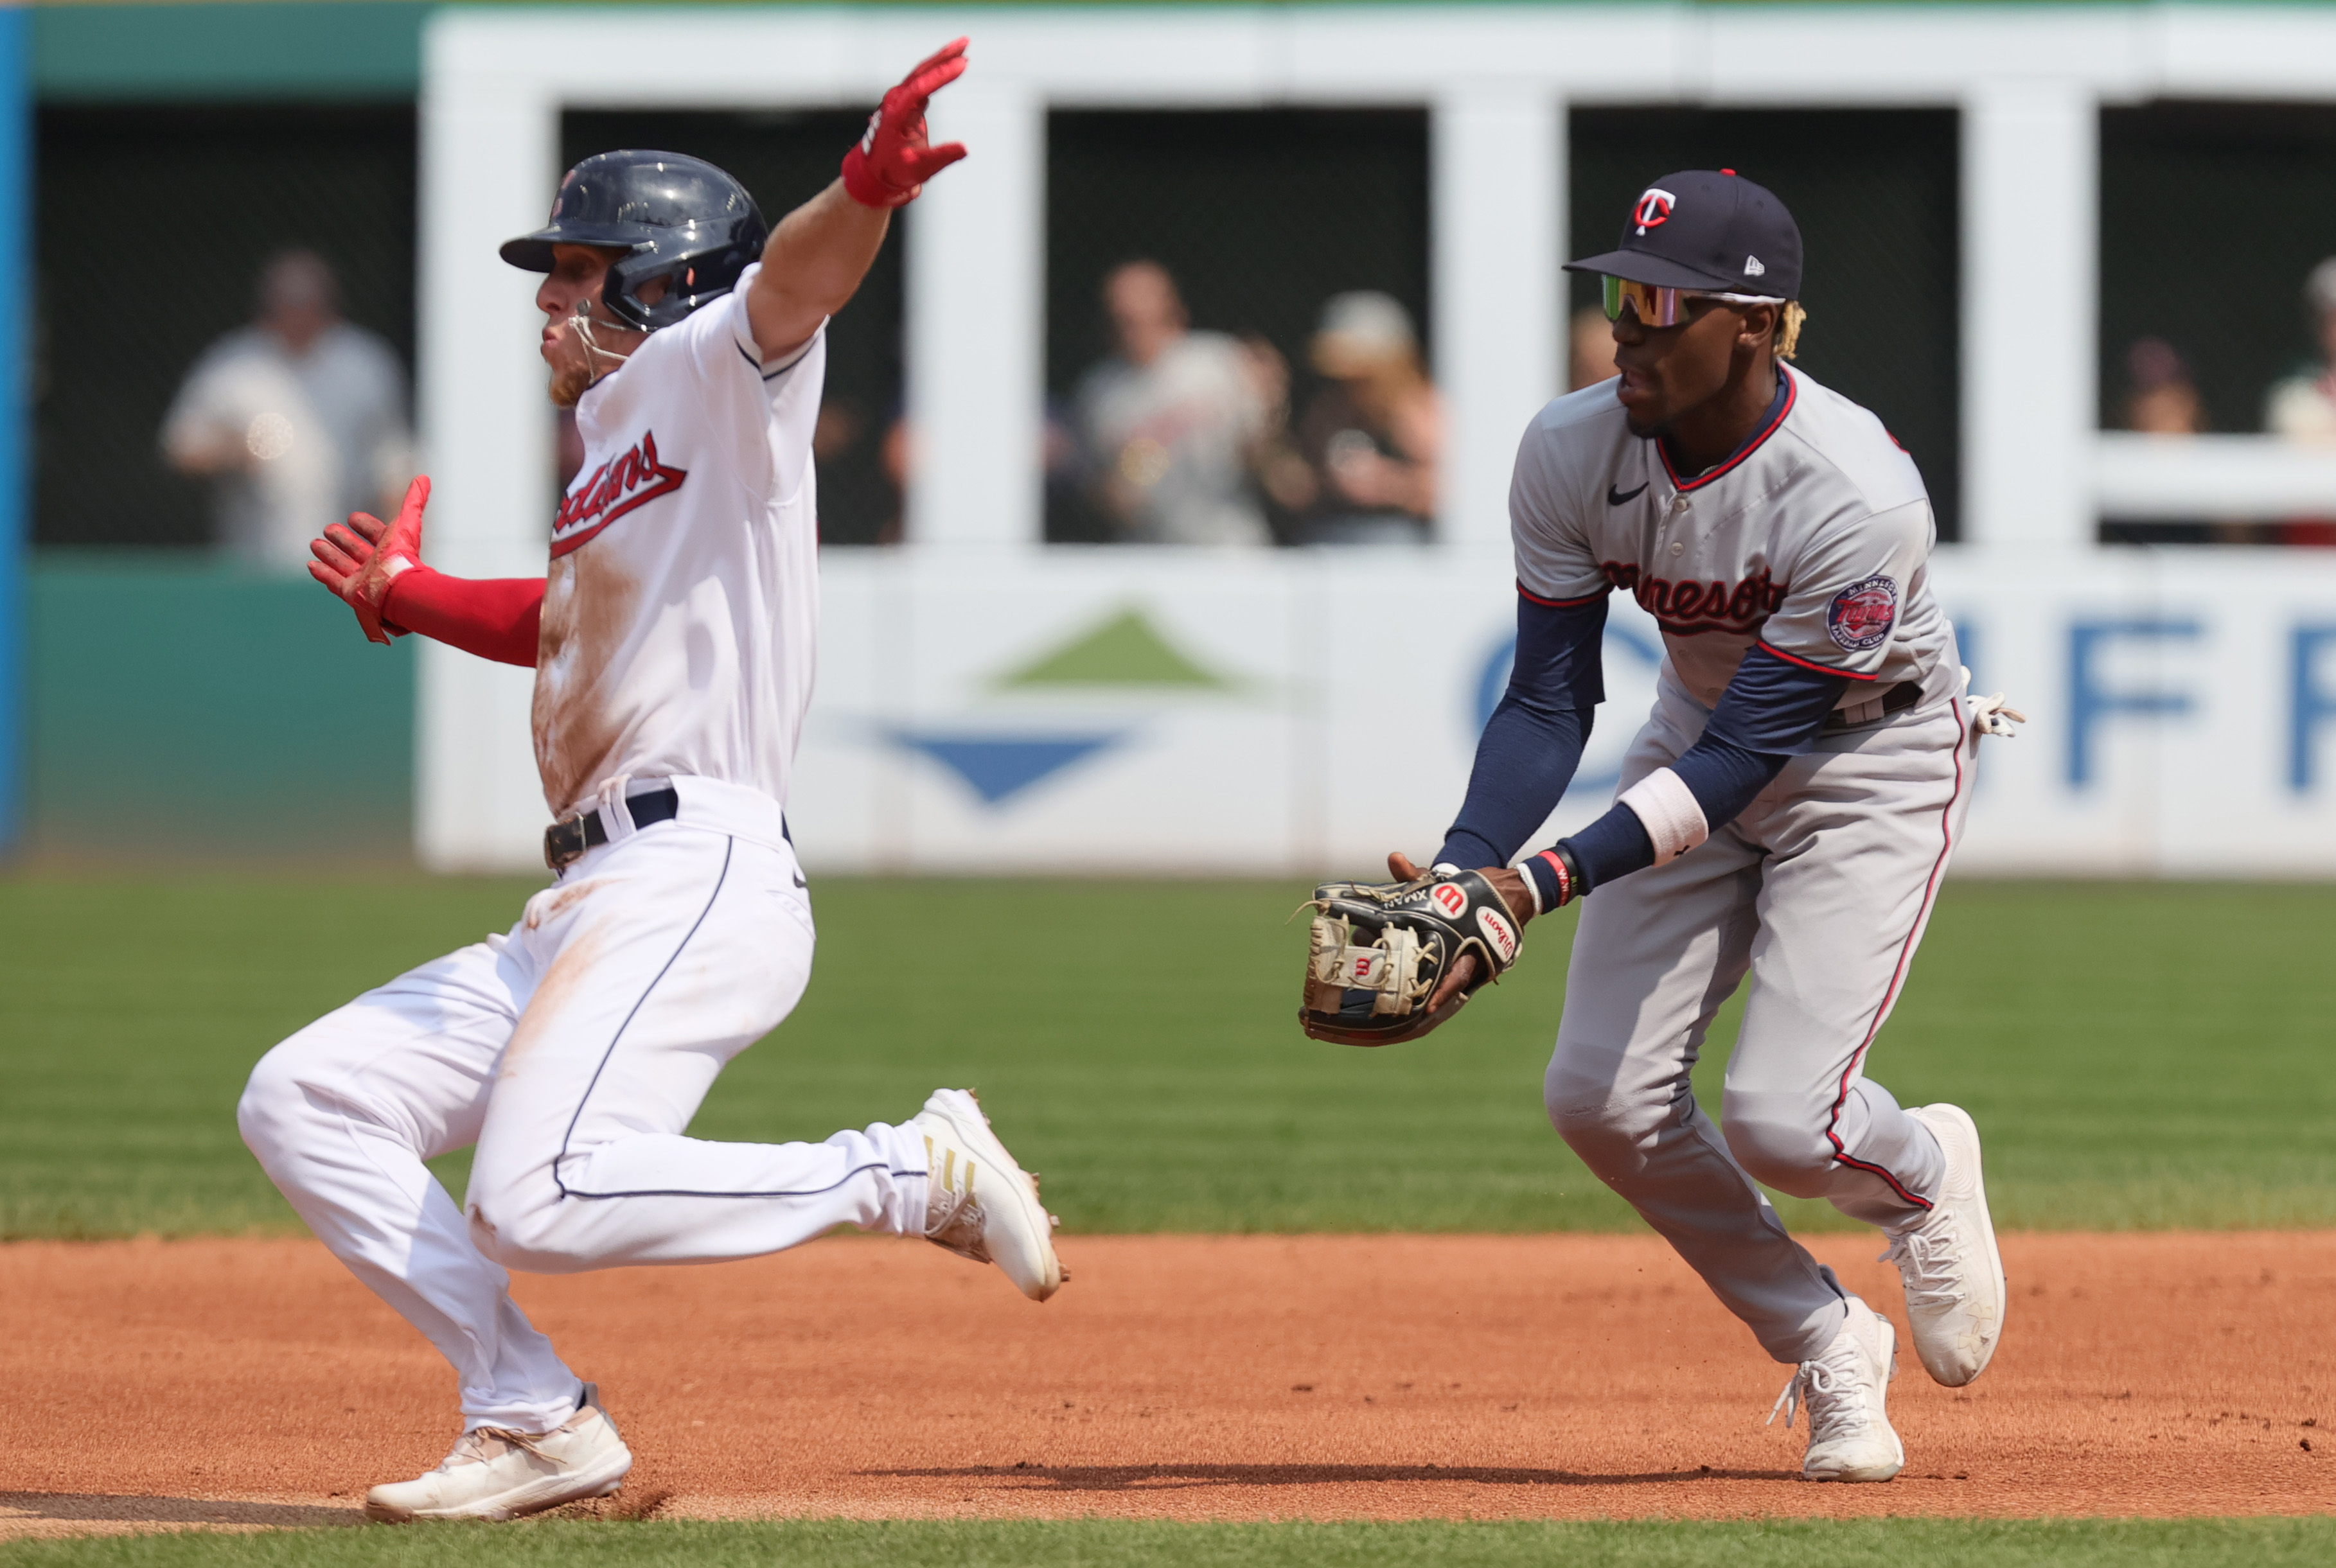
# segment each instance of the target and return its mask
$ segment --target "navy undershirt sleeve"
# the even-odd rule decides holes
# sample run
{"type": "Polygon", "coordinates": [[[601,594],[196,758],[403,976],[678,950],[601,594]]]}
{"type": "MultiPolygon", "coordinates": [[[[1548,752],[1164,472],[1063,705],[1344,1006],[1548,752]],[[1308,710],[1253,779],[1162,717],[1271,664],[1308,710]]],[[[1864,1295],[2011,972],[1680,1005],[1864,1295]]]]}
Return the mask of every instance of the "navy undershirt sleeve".
{"type": "MultiPolygon", "coordinates": [[[[1708,823],[1716,828],[1734,820],[1771,783],[1791,757],[1807,751],[1849,683],[1846,677],[1809,668],[1756,646],[1745,655],[1701,735],[1671,766],[1697,800],[1708,823]]],[[[1590,826],[1562,841],[1582,875],[1582,891],[1653,863],[1654,847],[1636,813],[1619,803],[1590,826]]],[[[1556,873],[1538,857],[1526,864],[1540,884],[1544,904],[1555,899],[1556,873]]]]}
{"type": "Polygon", "coordinates": [[[1566,605],[1532,598],[1519,590],[1516,653],[1508,688],[1481,735],[1464,803],[1435,860],[1472,869],[1504,866],[1552,811],[1573,776],[1591,730],[1595,706],[1602,700],[1601,639],[1608,609],[1606,596],[1566,605]]]}

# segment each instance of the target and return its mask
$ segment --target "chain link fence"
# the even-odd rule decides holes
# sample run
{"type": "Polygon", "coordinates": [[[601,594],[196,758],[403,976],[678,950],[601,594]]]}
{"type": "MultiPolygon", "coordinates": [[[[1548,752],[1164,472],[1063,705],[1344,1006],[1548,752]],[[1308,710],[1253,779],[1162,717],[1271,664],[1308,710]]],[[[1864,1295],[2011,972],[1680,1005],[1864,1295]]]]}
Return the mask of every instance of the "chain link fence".
{"type": "MultiPolygon", "coordinates": [[[[1426,346],[1429,283],[1427,118],[1422,110],[1356,111],[1057,112],[1048,118],[1046,255],[1046,381],[1052,412],[1060,422],[1084,373],[1114,351],[1098,295],[1106,275],[1122,263],[1143,258],[1161,264],[1175,281],[1194,327],[1264,339],[1290,368],[1289,415],[1296,423],[1323,386],[1307,355],[1326,299],[1347,290],[1380,290],[1406,307],[1426,346]]],[[[1109,539],[1112,530],[1076,483],[1049,484],[1046,537],[1056,542],[1109,539]]],[[[1293,518],[1267,501],[1276,535],[1290,539],[1293,518]]]]}
{"type": "MultiPolygon", "coordinates": [[[[410,365],[414,334],[414,120],[409,106],[44,109],[39,119],[36,539],[42,545],[202,545],[211,531],[204,488],[172,473],[157,455],[156,432],[183,371],[212,339],[248,318],[257,271],[279,248],[311,246],[340,271],[347,316],[386,336],[410,365]]],[[[1058,413],[1086,370],[1113,352],[1097,291],[1114,266],[1140,257],[1160,262],[1175,278],[1195,325],[1263,339],[1290,367],[1293,412],[1320,390],[1307,349],[1327,298],[1355,288],[1391,294],[1426,335],[1429,283],[1427,116],[1418,109],[1056,112],[1049,117],[1046,381],[1058,413]]],[[[1735,167],[1776,190],[1802,223],[1808,248],[1806,369],[1879,413],[1922,465],[1949,539],[1957,521],[1957,131],[1951,112],[1582,109],[1571,114],[1571,230],[1576,250],[1606,244],[1631,198],[1654,176],[1679,167],[1735,167]]],[[[2322,208],[2291,192],[2336,182],[2336,112],[2115,111],[2105,121],[2104,388],[2127,334],[2166,333],[2193,356],[2217,428],[2249,428],[2262,385],[2307,348],[2294,290],[2324,246],[2322,208]],[[2167,222],[2170,209],[2225,212],[2227,223],[2167,222]],[[2244,229],[2246,255],[2215,239],[2244,229]]],[[[907,441],[901,421],[901,242],[896,239],[831,334],[828,394],[819,435],[822,537],[836,544],[897,539],[907,441]]],[[[784,112],[571,112],[561,131],[567,161],[619,146],[666,147],[707,158],[739,176],[773,220],[824,186],[865,118],[856,111],[784,112]]],[[[1046,537],[1075,541],[1106,536],[1078,492],[1050,489],[1046,537]]],[[[1575,281],[1573,303],[1591,303],[1591,284],[1575,281]]]]}
{"type": "Polygon", "coordinates": [[[316,249],[336,269],[346,317],[386,337],[410,372],[414,332],[415,118],[411,104],[355,107],[57,107],[40,110],[36,126],[34,540],[42,546],[204,546],[213,538],[208,489],[170,471],[157,449],[161,424],[185,371],[213,340],[250,319],[258,274],[270,255],[293,247],[316,249]]]}
{"type": "Polygon", "coordinates": [[[2145,337],[2163,339],[2185,361],[2204,405],[2206,428],[2224,433],[2261,432],[2268,388],[2320,358],[2302,290],[2310,271],[2336,252],[2336,107],[2169,102],[2103,112],[2101,154],[2101,423],[2106,429],[2123,425],[2132,346],[2145,337]]]}

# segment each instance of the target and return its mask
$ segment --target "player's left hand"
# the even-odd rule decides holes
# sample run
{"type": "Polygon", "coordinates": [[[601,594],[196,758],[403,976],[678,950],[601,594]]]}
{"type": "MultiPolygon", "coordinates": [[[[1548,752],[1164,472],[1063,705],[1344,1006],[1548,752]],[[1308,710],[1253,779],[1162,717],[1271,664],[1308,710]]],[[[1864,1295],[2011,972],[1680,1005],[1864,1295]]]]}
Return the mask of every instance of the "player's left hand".
{"type": "Polygon", "coordinates": [[[885,94],[861,141],[844,156],[842,180],[852,198],[868,207],[898,208],[915,199],[930,176],[968,155],[962,142],[930,146],[925,115],[931,94],[962,74],[968,64],[965,53],[969,40],[960,37],[926,60],[885,94]]]}
{"type": "MultiPolygon", "coordinates": [[[[1480,872],[1501,897],[1520,927],[1534,917],[1536,902],[1521,872],[1506,868],[1480,868],[1480,872]]],[[[1477,960],[1473,954],[1463,954],[1441,981],[1429,1001],[1428,1010],[1433,1013],[1467,988],[1476,976],[1477,960]]],[[[1388,858],[1389,873],[1398,881],[1413,881],[1427,873],[1400,852],[1392,852],[1388,858]]]]}
{"type": "Polygon", "coordinates": [[[1388,862],[1398,880],[1387,883],[1329,882],[1316,888],[1300,1022],[1306,1033],[1315,1038],[1358,1046],[1380,1046],[1418,1038],[1448,1019],[1472,994],[1515,962],[1522,946],[1512,901],[1517,894],[1495,890],[1486,873],[1446,868],[1422,875],[1408,858],[1397,853],[1388,862]]]}
{"type": "Polygon", "coordinates": [[[421,564],[423,519],[432,487],[428,476],[417,476],[410,484],[395,523],[387,523],[367,513],[352,513],[346,525],[332,524],[311,546],[310,575],[350,605],[368,639],[384,646],[404,632],[384,622],[381,612],[391,582],[401,573],[421,564]]]}

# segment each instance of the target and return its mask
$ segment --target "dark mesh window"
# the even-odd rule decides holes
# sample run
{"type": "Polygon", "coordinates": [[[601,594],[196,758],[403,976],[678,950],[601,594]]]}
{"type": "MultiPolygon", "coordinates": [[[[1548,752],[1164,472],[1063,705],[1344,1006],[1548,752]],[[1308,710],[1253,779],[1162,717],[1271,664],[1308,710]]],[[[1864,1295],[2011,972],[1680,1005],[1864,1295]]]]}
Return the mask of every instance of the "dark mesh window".
{"type": "MultiPolygon", "coordinates": [[[[1317,386],[1306,353],[1325,300],[1341,291],[1367,289],[1389,293],[1410,311],[1425,344],[1428,305],[1427,129],[1425,112],[1277,110],[1227,112],[1058,112],[1048,117],[1046,384],[1051,400],[1067,400],[1084,372],[1112,351],[1097,294],[1105,276],[1120,262],[1144,258],[1161,263],[1176,280],[1195,327],[1264,336],[1290,363],[1292,409],[1305,410],[1317,386]]],[[[1050,488],[1046,531],[1051,541],[1097,540],[1105,531],[1075,492],[1050,488]]]]}
{"type": "MultiPolygon", "coordinates": [[[[1804,302],[1810,317],[1796,363],[1815,378],[1875,412],[1920,465],[1945,541],[1959,536],[1959,163],[1957,116],[1947,111],[1709,111],[1664,108],[1575,110],[1571,116],[1570,243],[1578,256],[1612,248],[1631,200],[1657,176],[1684,168],[1731,168],[1775,190],[1801,227],[1806,248],[1804,302]]],[[[1576,307],[1597,303],[1596,280],[1575,278],[1571,296],[1576,307]]]]}
{"type": "Polygon", "coordinates": [[[2273,382],[2312,364],[2315,351],[2302,291],[2308,273],[2336,251],[2336,107],[2160,103],[2104,112],[2101,122],[2101,416],[2104,428],[2120,427],[2131,385],[2128,360],[2136,341],[2155,337],[2167,343],[2187,367],[2214,432],[2246,433],[2262,430],[2264,395],[2273,382]]]}
{"type": "Polygon", "coordinates": [[[159,427],[185,371],[214,338],[250,319],[258,271],[274,252],[298,246],[318,250],[338,272],[347,317],[387,337],[411,369],[414,333],[414,112],[406,106],[350,108],[46,108],[38,112],[36,179],[35,541],[42,545],[205,545],[212,531],[207,487],[172,473],[157,453],[159,427]]]}
{"type": "MultiPolygon", "coordinates": [[[[855,298],[830,325],[824,402],[815,439],[821,534],[824,543],[868,544],[898,539],[902,497],[886,462],[887,437],[901,413],[902,222],[914,219],[904,212],[855,298]]],[[[842,155],[866,128],[866,111],[771,112],[569,112],[562,122],[562,152],[569,166],[591,154],[628,147],[682,151],[707,160],[743,181],[772,225],[836,179],[842,155]]]]}

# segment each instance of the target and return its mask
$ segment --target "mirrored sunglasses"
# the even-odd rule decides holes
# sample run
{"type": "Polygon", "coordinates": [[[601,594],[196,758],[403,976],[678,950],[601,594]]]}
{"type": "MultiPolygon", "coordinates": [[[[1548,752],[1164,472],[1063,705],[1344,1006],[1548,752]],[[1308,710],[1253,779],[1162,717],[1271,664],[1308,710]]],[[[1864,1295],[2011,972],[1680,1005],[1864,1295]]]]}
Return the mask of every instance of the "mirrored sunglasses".
{"type": "Polygon", "coordinates": [[[1602,278],[1605,314],[1610,320],[1618,320],[1625,305],[1630,306],[1642,325],[1651,327],[1669,327],[1684,319],[1687,313],[1682,301],[1694,298],[1709,298],[1735,304],[1786,304],[1782,297],[1649,285],[1607,275],[1602,278]]]}

